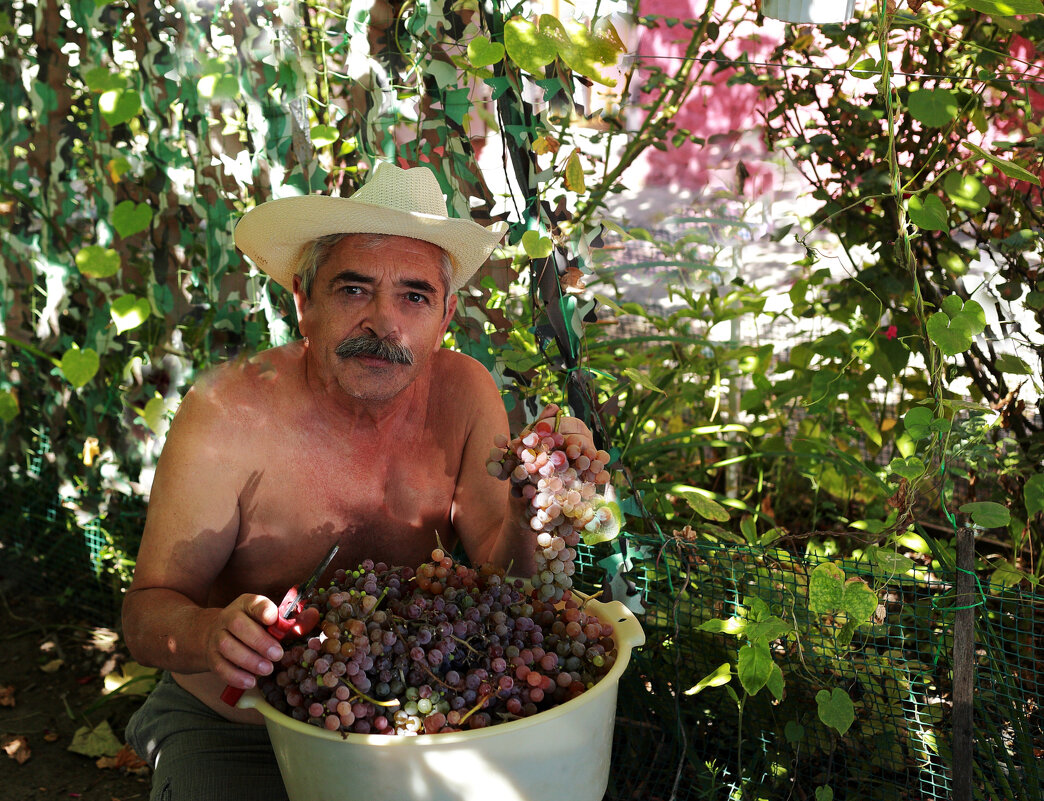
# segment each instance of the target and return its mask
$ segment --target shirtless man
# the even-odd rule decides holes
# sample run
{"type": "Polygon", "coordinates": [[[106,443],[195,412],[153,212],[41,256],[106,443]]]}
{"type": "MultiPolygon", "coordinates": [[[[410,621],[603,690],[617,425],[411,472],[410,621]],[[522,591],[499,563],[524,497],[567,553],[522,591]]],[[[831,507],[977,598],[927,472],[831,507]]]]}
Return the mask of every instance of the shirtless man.
{"type": "MultiPolygon", "coordinates": [[[[440,347],[456,305],[455,291],[487,257],[500,234],[490,232],[467,258],[426,240],[423,226],[404,227],[412,236],[388,235],[380,220],[359,222],[349,199],[349,216],[294,253],[297,273],[290,279],[303,340],[227,365],[200,381],[186,396],[174,420],[157,471],[134,578],[124,603],[124,635],[136,660],[171,672],[128,727],[128,741],[155,766],[153,799],[284,798],[282,785],[257,712],[230,708],[218,698],[226,685],[248,689],[281,657],[280,643],[265,632],[285,591],[309,573],[336,540],[341,548],[330,570],[353,567],[365,558],[414,566],[429,558],[438,536],[448,549],[460,542],[475,564],[488,561],[529,571],[532,542],[517,526],[522,514],[504,484],[488,474],[485,465],[495,435],[509,430],[500,394],[486,368],[469,357],[440,347]],[[357,231],[366,224],[384,236],[357,231]]],[[[383,196],[411,195],[439,189],[426,167],[407,171],[383,164],[371,184],[385,183],[383,196]]],[[[271,209],[252,228],[237,231],[237,242],[281,284],[289,277],[251,243],[252,238],[279,240],[271,209]]],[[[307,237],[308,219],[294,218],[286,228],[307,237]]],[[[567,417],[563,430],[588,432],[581,422],[567,417]]]]}

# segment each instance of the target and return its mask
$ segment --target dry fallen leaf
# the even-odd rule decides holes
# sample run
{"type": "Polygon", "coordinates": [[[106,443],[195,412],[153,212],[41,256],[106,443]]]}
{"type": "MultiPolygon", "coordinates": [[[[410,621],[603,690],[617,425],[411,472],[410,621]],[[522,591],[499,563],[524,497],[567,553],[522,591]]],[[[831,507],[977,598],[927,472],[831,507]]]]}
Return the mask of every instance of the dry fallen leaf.
{"type": "Polygon", "coordinates": [[[64,664],[64,659],[56,658],[40,666],[41,670],[46,673],[53,673],[60,669],[64,664]]]}
{"type": "Polygon", "coordinates": [[[23,736],[9,736],[4,739],[1,746],[6,754],[20,764],[24,764],[30,758],[31,754],[27,739],[23,736]]]}
{"type": "Polygon", "coordinates": [[[46,731],[44,735],[44,740],[49,743],[56,742],[59,738],[59,733],[51,731],[46,731]]]}
{"type": "Polygon", "coordinates": [[[115,756],[100,757],[96,762],[96,766],[101,769],[115,768],[124,770],[129,773],[137,775],[144,775],[148,773],[148,765],[131,749],[130,745],[125,744],[115,756]]]}
{"type": "Polygon", "coordinates": [[[0,706],[15,707],[14,691],[15,690],[14,685],[9,685],[4,687],[0,687],[0,706]]]}
{"type": "Polygon", "coordinates": [[[134,661],[128,661],[122,665],[121,669],[105,675],[103,694],[107,694],[119,691],[126,695],[146,695],[154,688],[160,672],[154,668],[144,667],[134,661]]]}

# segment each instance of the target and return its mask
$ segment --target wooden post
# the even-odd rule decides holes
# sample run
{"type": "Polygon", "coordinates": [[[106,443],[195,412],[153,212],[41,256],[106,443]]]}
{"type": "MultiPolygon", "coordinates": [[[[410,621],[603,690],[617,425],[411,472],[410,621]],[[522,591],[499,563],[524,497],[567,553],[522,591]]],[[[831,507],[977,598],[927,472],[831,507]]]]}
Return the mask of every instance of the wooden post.
{"type": "Polygon", "coordinates": [[[974,756],[973,701],[975,665],[975,618],[977,595],[975,591],[974,560],[974,535],[970,528],[962,528],[956,534],[956,562],[958,569],[956,577],[956,613],[954,625],[953,656],[953,687],[952,742],[953,766],[952,777],[953,801],[973,801],[973,762],[974,756]]]}

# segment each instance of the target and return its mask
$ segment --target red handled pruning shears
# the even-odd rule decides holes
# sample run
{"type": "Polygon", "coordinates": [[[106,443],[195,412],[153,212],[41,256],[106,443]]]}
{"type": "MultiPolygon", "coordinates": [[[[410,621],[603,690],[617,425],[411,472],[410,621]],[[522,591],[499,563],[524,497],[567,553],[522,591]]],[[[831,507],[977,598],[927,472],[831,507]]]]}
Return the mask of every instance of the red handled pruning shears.
{"type": "MultiPolygon", "coordinates": [[[[339,549],[338,545],[334,544],[320,563],[304,583],[293,587],[287,592],[279,606],[277,621],[267,628],[268,633],[277,640],[282,641],[287,634],[293,627],[296,622],[296,616],[303,608],[303,602],[329,565],[339,549]]],[[[226,686],[220,697],[222,701],[234,707],[244,692],[241,688],[226,686]]]]}

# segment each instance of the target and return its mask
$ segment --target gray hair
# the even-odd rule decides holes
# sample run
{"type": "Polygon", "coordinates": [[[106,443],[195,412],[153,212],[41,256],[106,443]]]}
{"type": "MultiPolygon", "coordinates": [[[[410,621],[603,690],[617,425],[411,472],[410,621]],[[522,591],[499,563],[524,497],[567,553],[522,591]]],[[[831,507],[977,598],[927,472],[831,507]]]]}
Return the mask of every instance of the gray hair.
{"type": "MultiPolygon", "coordinates": [[[[379,234],[361,234],[336,233],[322,236],[307,244],[299,259],[294,273],[300,277],[300,288],[306,298],[310,298],[313,283],[320,267],[325,263],[334,247],[347,236],[359,237],[358,246],[360,250],[369,251],[375,250],[388,239],[389,235],[379,234]]],[[[453,268],[452,260],[448,253],[440,248],[439,275],[444,293],[444,311],[450,294],[450,285],[453,268]]]]}

